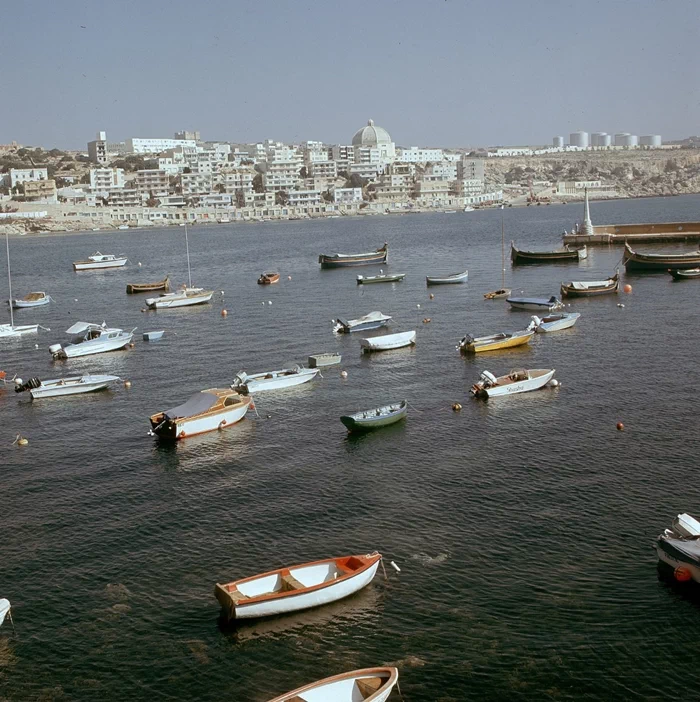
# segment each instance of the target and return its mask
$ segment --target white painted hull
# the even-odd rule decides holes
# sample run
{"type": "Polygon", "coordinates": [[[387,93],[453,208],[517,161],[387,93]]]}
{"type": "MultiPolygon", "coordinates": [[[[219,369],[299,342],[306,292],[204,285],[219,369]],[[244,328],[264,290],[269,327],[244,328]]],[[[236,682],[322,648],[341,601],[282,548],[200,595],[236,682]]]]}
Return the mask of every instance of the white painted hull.
{"type": "Polygon", "coordinates": [[[47,304],[50,302],[50,298],[48,296],[42,299],[34,301],[30,301],[18,299],[12,300],[12,306],[14,309],[25,308],[39,307],[47,304]]]}
{"type": "Polygon", "coordinates": [[[10,601],[4,598],[0,599],[0,627],[3,623],[5,618],[10,611],[11,607],[10,601]]]}
{"type": "Polygon", "coordinates": [[[693,580],[697,583],[700,583],[700,568],[697,567],[691,564],[686,561],[682,561],[674,558],[669,554],[664,551],[657,545],[656,549],[659,560],[666,564],[675,570],[677,568],[681,567],[689,571],[693,580]]]}
{"type": "Polygon", "coordinates": [[[560,309],[563,305],[560,303],[546,303],[524,302],[519,302],[508,300],[509,303],[513,309],[539,311],[540,313],[545,312],[551,312],[560,309]]]}
{"type": "Polygon", "coordinates": [[[184,418],[175,420],[176,428],[175,434],[176,438],[184,438],[216,430],[234,424],[243,419],[248,409],[249,404],[245,404],[226,411],[218,412],[211,415],[192,418],[184,418]]]}
{"type": "Polygon", "coordinates": [[[379,351],[396,349],[409,346],[415,343],[416,337],[416,331],[405,332],[393,334],[361,339],[360,342],[362,349],[367,352],[374,351],[379,351]]]}
{"type": "Polygon", "coordinates": [[[388,669],[365,669],[324,679],[274,698],[268,702],[360,702],[367,700],[374,702],[385,702],[389,697],[398,680],[398,672],[395,668],[392,678],[382,676],[384,681],[379,690],[370,690],[362,694],[358,686],[364,680],[372,680],[378,671],[388,669]]]}
{"type": "Polygon", "coordinates": [[[15,325],[15,326],[4,324],[0,326],[0,338],[18,337],[27,334],[38,333],[38,325],[15,325]]]}
{"type": "Polygon", "coordinates": [[[104,353],[121,349],[128,345],[132,341],[133,333],[125,333],[114,339],[110,339],[106,340],[101,338],[76,344],[70,344],[62,348],[62,353],[69,358],[104,353]]]}
{"type": "Polygon", "coordinates": [[[155,298],[150,298],[145,301],[150,309],[166,309],[190,306],[206,303],[210,301],[213,295],[213,291],[207,291],[201,294],[188,296],[175,293],[170,294],[155,298]]]}
{"type": "Polygon", "coordinates": [[[368,585],[375,576],[380,561],[379,560],[369,568],[348,579],[339,580],[336,584],[309,592],[301,592],[296,595],[289,595],[263,602],[253,603],[247,605],[242,601],[235,606],[236,619],[257,618],[287,613],[320,606],[348,597],[368,585]]]}
{"type": "Polygon", "coordinates": [[[494,397],[510,395],[522,393],[539,389],[545,386],[554,376],[555,370],[551,371],[539,377],[529,379],[503,386],[494,386],[484,390],[489,398],[494,397]]]}
{"type": "Polygon", "coordinates": [[[299,385],[310,381],[315,378],[321,369],[303,369],[301,373],[266,379],[262,377],[257,379],[250,378],[246,380],[245,386],[247,387],[249,393],[283,389],[299,385]]]}
{"type": "Polygon", "coordinates": [[[90,270],[112,268],[124,266],[127,262],[127,258],[121,258],[109,261],[89,262],[77,262],[73,263],[75,271],[90,270]]]}
{"type": "Polygon", "coordinates": [[[31,399],[37,399],[79,394],[93,392],[101,390],[107,387],[111,383],[118,381],[120,377],[108,375],[100,375],[92,376],[86,375],[84,376],[42,381],[41,387],[30,390],[31,399]]]}
{"type": "Polygon", "coordinates": [[[543,322],[538,325],[535,330],[538,333],[546,333],[560,331],[571,327],[575,325],[580,315],[579,313],[572,313],[563,319],[548,323],[543,322]]]}

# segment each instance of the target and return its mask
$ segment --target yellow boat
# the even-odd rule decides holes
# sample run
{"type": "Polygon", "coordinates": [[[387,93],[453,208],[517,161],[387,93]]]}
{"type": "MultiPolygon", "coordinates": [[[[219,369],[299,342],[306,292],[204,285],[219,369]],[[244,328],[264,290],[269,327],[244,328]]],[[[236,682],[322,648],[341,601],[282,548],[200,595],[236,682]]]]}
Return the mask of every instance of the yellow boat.
{"type": "Polygon", "coordinates": [[[469,353],[477,353],[491,351],[495,351],[523,345],[528,343],[534,334],[534,330],[528,329],[510,334],[505,333],[501,333],[488,336],[475,338],[467,335],[461,339],[458,347],[462,352],[469,353]]]}

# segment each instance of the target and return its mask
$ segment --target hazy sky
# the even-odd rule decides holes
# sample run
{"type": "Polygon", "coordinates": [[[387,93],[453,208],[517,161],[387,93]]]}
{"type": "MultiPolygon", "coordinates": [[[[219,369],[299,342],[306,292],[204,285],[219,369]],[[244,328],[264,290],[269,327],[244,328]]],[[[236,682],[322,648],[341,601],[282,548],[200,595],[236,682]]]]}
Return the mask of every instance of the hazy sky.
{"type": "Polygon", "coordinates": [[[203,138],[243,142],[272,138],[284,141],[320,140],[346,144],[369,117],[389,131],[397,145],[450,146],[549,143],[552,136],[578,130],[661,134],[666,140],[700,133],[700,0],[357,0],[198,0],[4,0],[0,14],[0,141],[81,149],[100,129],[107,131],[110,142],[131,137],[170,137],[179,129],[199,129],[203,138]]]}

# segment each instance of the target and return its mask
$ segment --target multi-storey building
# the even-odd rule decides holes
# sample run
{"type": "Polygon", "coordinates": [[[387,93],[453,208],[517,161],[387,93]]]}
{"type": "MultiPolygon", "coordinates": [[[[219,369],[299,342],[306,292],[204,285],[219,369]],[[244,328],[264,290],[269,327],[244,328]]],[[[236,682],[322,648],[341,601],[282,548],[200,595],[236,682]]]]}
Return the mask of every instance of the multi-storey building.
{"type": "Polygon", "coordinates": [[[346,171],[350,165],[354,163],[354,147],[350,145],[336,145],[329,148],[329,159],[335,162],[338,171],[346,171]]]}
{"type": "Polygon", "coordinates": [[[386,167],[385,172],[378,177],[372,187],[377,196],[377,199],[384,201],[405,201],[409,199],[414,188],[416,168],[414,164],[410,163],[395,163],[386,167]]]}
{"type": "Polygon", "coordinates": [[[88,143],[88,156],[91,162],[98,164],[106,164],[108,161],[108,147],[106,133],[104,130],[97,133],[97,139],[88,143]]]}
{"type": "Polygon", "coordinates": [[[333,199],[336,204],[346,204],[361,203],[363,200],[362,188],[335,188],[333,191],[333,199]]]}
{"type": "Polygon", "coordinates": [[[374,122],[370,119],[367,125],[356,132],[353,137],[352,142],[354,149],[354,164],[361,164],[376,163],[383,165],[392,163],[396,160],[395,145],[387,131],[379,126],[375,126],[374,122]]]}
{"type": "Polygon", "coordinates": [[[397,148],[396,161],[400,162],[417,163],[424,163],[442,161],[444,160],[444,153],[442,149],[421,148],[413,146],[409,148],[397,148]]]}
{"type": "Polygon", "coordinates": [[[252,191],[253,187],[252,185],[255,174],[253,168],[239,167],[241,168],[228,169],[220,173],[218,178],[220,183],[224,185],[225,192],[232,194],[241,191],[252,191]]]}
{"type": "Polygon", "coordinates": [[[169,179],[169,175],[166,170],[156,169],[144,169],[136,172],[136,176],[135,183],[137,191],[146,195],[152,195],[156,197],[168,195],[170,190],[169,179]]]}
{"type": "Polygon", "coordinates": [[[126,140],[126,146],[128,151],[135,154],[156,153],[160,153],[169,149],[173,149],[179,147],[189,147],[196,148],[196,140],[165,139],[130,138],[126,140]]]}
{"type": "Polygon", "coordinates": [[[199,131],[181,131],[174,134],[174,139],[181,141],[193,141],[198,142],[202,139],[199,131]]]}
{"type": "Polygon", "coordinates": [[[457,178],[461,180],[479,180],[483,181],[485,177],[484,159],[478,159],[462,158],[457,164],[457,178]]]}
{"type": "Polygon", "coordinates": [[[124,170],[120,168],[99,168],[95,169],[90,169],[90,187],[94,190],[108,190],[112,188],[122,188],[125,184],[124,170]]]}
{"type": "Polygon", "coordinates": [[[308,176],[314,178],[322,178],[333,179],[337,178],[338,169],[336,161],[324,160],[326,161],[318,161],[307,164],[307,168],[308,176]]]}
{"type": "Polygon", "coordinates": [[[105,204],[111,207],[134,207],[141,206],[143,201],[141,194],[138,190],[129,188],[122,188],[120,189],[114,189],[108,192],[105,204]]]}
{"type": "Polygon", "coordinates": [[[23,188],[25,200],[30,201],[46,203],[58,203],[56,185],[53,179],[43,180],[28,180],[23,182],[23,188]]]}
{"type": "Polygon", "coordinates": [[[183,196],[188,197],[199,195],[211,194],[213,185],[212,176],[208,174],[188,173],[181,173],[180,179],[183,196]]]}
{"type": "Polygon", "coordinates": [[[10,187],[13,188],[26,182],[31,181],[39,181],[48,179],[48,168],[40,168],[18,169],[10,168],[10,187]]]}
{"type": "Polygon", "coordinates": [[[272,151],[266,162],[266,168],[263,174],[263,185],[266,192],[289,191],[296,188],[300,182],[300,171],[303,165],[303,161],[300,155],[295,150],[286,148],[279,148],[272,151]]]}
{"type": "Polygon", "coordinates": [[[317,190],[294,190],[288,192],[288,206],[302,206],[317,205],[321,203],[322,198],[321,191],[317,190]]]}

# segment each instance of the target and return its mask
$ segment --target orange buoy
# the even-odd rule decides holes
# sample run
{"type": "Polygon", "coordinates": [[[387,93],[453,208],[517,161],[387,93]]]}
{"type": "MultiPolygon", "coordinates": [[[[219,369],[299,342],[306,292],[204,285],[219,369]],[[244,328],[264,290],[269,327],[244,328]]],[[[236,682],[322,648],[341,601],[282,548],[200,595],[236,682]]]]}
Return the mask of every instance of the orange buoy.
{"type": "Polygon", "coordinates": [[[692,579],[692,575],[691,571],[687,568],[682,566],[677,566],[674,571],[674,578],[679,582],[687,582],[692,579]]]}
{"type": "Polygon", "coordinates": [[[624,429],[624,425],[622,422],[618,422],[616,426],[617,430],[619,431],[623,431],[624,429]]]}
{"type": "Polygon", "coordinates": [[[226,309],[222,309],[221,314],[222,317],[226,317],[228,313],[226,309]]]}
{"type": "Polygon", "coordinates": [[[632,291],[632,286],[629,284],[625,284],[623,288],[623,291],[626,293],[631,293],[632,291]]]}

